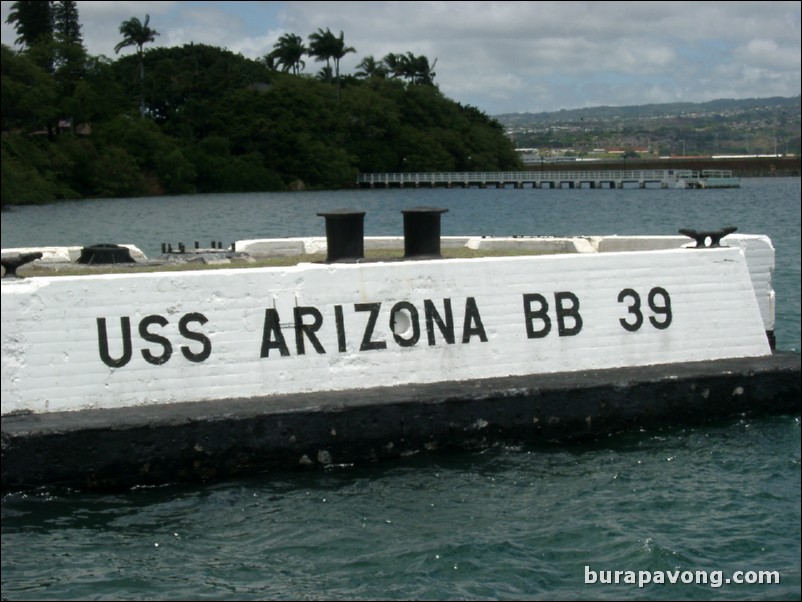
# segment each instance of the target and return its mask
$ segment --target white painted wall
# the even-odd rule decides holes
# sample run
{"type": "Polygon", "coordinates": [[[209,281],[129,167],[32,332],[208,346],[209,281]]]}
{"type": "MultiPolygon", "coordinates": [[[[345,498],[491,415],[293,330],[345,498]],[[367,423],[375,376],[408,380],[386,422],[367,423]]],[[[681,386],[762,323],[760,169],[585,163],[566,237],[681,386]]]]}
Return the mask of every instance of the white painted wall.
{"type": "MultiPolygon", "coordinates": [[[[775,296],[773,288],[773,275],[775,267],[775,250],[769,237],[764,235],[730,234],[722,241],[723,245],[741,249],[745,255],[766,331],[773,331],[775,327],[775,296]]],[[[688,248],[689,252],[707,252],[707,250],[693,249],[696,244],[684,236],[600,236],[591,238],[592,245],[601,253],[680,248],[688,248]]]]}
{"type": "MultiPolygon", "coordinates": [[[[735,247],[701,251],[677,250],[358,264],[303,264],[293,267],[112,275],[44,277],[2,282],[2,413],[25,411],[37,412],[190,401],[479,378],[765,355],[770,353],[743,250],[735,247]],[[390,309],[398,302],[410,302],[419,313],[420,338],[412,347],[398,344],[390,330],[390,309]],[[444,299],[451,299],[456,342],[449,344],[435,325],[435,346],[428,343],[423,309],[427,298],[444,315],[444,299]],[[297,353],[293,310],[297,306],[317,309],[323,323],[314,335],[326,353],[318,353],[307,335],[302,337],[306,354],[297,353]],[[578,299],[582,329],[570,336],[559,336],[554,294],[559,293],[578,299]],[[131,358],[123,367],[110,367],[100,357],[98,318],[106,319],[109,358],[123,357],[121,326],[123,316],[131,322],[131,358]],[[528,338],[527,324],[538,334],[546,329],[543,320],[526,315],[525,294],[538,294],[548,301],[551,332],[540,338],[528,338]],[[665,323],[665,315],[648,309],[648,294],[662,287],[670,297],[672,319],[669,328],[655,328],[648,318],[665,323]],[[276,346],[263,358],[266,317],[276,311],[288,356],[276,346]],[[623,328],[620,319],[634,321],[632,296],[618,297],[625,288],[640,296],[644,324],[634,333],[623,328]],[[357,310],[355,304],[380,304],[376,325],[368,346],[383,348],[360,350],[370,312],[357,310]],[[462,333],[470,298],[477,308],[465,343],[462,333]],[[163,340],[168,340],[173,354],[158,366],[145,360],[164,356],[163,340]],[[207,358],[196,362],[204,347],[202,337],[212,348],[207,358]],[[152,322],[141,337],[138,326],[143,320],[152,322]],[[190,318],[182,335],[178,323],[188,314],[190,318]],[[342,326],[338,329],[337,306],[342,310],[342,326]],[[341,333],[346,351],[339,351],[341,333]]],[[[568,332],[577,329],[576,319],[568,314],[563,323],[568,332]]],[[[398,327],[402,339],[411,339],[415,330],[398,327]]],[[[661,307],[666,299],[661,292],[652,299],[661,307]]],[[[529,303],[530,315],[541,307],[535,301],[529,303]]],[[[302,320],[308,325],[314,321],[311,313],[302,320]]],[[[566,296],[566,314],[574,305],[566,296]]],[[[274,330],[266,340],[275,344],[274,330]]]]}
{"type": "MultiPolygon", "coordinates": [[[[511,250],[550,253],[613,253],[687,248],[696,245],[685,236],[655,236],[651,235],[631,236],[605,236],[569,237],[519,237],[447,236],[441,237],[441,248],[465,247],[474,250],[497,251],[511,250]]],[[[775,251],[770,239],[766,235],[732,234],[726,237],[722,244],[742,249],[745,255],[766,331],[773,331],[775,327],[775,298],[772,281],[775,263],[775,251]]],[[[326,237],[308,237],[304,238],[269,239],[237,241],[236,250],[250,254],[254,257],[285,256],[320,253],[326,254],[326,237]]],[[[398,249],[404,246],[403,237],[365,237],[364,249],[398,249]]]]}
{"type": "MultiPolygon", "coordinates": [[[[513,250],[532,252],[561,253],[602,253],[674,249],[693,245],[686,236],[612,236],[564,237],[523,237],[447,236],[441,237],[442,249],[462,247],[478,250],[494,251],[513,250]]],[[[731,234],[722,244],[739,248],[744,251],[766,331],[773,331],[775,327],[775,297],[772,283],[775,261],[775,251],[770,239],[763,235],[731,234]]],[[[236,250],[248,254],[255,258],[325,254],[327,249],[326,237],[301,237],[297,238],[261,239],[237,241],[236,250]]],[[[30,248],[3,249],[3,255],[40,251],[44,255],[37,263],[56,263],[76,261],[81,253],[81,247],[38,247],[30,248]]],[[[403,237],[386,236],[382,237],[366,237],[364,244],[366,250],[404,248],[403,237]]],[[[146,259],[143,252],[134,245],[127,244],[133,258],[140,261],[146,259]]]]}

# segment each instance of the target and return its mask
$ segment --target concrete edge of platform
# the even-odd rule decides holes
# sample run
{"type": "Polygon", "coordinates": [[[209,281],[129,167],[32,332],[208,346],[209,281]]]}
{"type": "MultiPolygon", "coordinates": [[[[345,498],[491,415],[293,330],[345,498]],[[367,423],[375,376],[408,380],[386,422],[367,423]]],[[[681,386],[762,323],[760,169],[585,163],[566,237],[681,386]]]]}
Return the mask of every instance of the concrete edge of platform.
{"type": "Polygon", "coordinates": [[[4,492],[51,485],[93,489],[120,489],[132,486],[226,478],[271,470],[376,460],[441,448],[478,448],[499,442],[533,444],[585,439],[632,429],[696,424],[737,415],[787,414],[800,412],[800,353],[779,351],[771,356],[441,383],[147,406],[134,408],[4,416],[2,423],[2,487],[4,492]]]}

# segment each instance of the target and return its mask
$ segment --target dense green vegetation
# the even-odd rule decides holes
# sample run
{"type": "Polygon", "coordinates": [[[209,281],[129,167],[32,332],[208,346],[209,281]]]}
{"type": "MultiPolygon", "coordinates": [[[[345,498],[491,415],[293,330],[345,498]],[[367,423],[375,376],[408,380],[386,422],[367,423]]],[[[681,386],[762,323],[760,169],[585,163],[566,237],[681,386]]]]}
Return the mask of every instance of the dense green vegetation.
{"type": "MultiPolygon", "coordinates": [[[[328,63],[318,76],[304,75],[280,45],[262,61],[250,60],[221,48],[192,44],[177,48],[143,48],[158,32],[134,18],[121,26],[122,44],[137,47],[138,53],[113,59],[85,55],[78,36],[68,40],[59,35],[38,35],[34,43],[20,35],[25,45],[20,53],[2,45],[2,204],[49,202],[60,199],[220,192],[328,189],[353,186],[358,172],[500,170],[521,168],[520,161],[500,124],[477,109],[447,99],[434,84],[429,62],[413,55],[391,55],[399,66],[358,76],[339,75],[339,58],[333,49],[334,71],[328,63]]],[[[315,40],[343,42],[343,37],[320,29],[315,40]]],[[[362,67],[378,64],[372,57],[366,57],[362,67]]],[[[353,52],[343,45],[338,51],[353,52]]],[[[13,5],[43,4],[19,2],[13,5]]]]}

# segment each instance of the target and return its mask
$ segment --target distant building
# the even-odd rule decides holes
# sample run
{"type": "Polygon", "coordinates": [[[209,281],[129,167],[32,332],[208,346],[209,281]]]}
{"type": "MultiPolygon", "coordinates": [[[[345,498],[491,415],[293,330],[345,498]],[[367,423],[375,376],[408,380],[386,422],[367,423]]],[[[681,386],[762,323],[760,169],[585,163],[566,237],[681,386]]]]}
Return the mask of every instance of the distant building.
{"type": "Polygon", "coordinates": [[[517,148],[516,151],[519,155],[524,165],[528,165],[537,164],[541,162],[542,158],[537,148],[517,148]]]}

